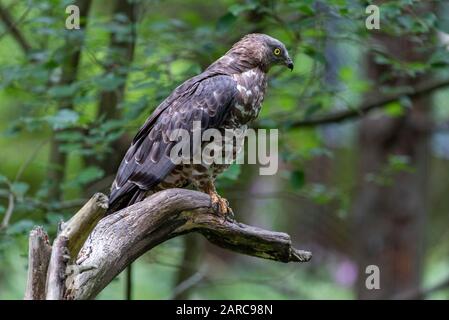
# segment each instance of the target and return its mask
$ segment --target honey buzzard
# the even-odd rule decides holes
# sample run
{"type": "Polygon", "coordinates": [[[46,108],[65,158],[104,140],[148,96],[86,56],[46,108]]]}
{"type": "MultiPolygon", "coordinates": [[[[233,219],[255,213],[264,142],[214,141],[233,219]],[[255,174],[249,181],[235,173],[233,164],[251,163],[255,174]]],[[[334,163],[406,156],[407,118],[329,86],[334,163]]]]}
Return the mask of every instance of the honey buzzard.
{"type": "Polygon", "coordinates": [[[215,177],[229,166],[229,164],[175,164],[169,156],[175,142],[168,139],[169,133],[176,129],[192,130],[192,122],[201,120],[201,130],[215,128],[220,130],[229,129],[245,129],[248,123],[258,116],[267,86],[267,73],[273,65],[283,65],[293,70],[293,63],[284,44],[274,38],[264,34],[248,34],[239,41],[223,56],[213,63],[202,73],[189,79],[176,88],[154,111],[139,130],[121,163],[111,189],[108,214],[140,201],[150,194],[168,188],[193,186],[210,195],[213,206],[219,214],[226,216],[232,213],[227,201],[217,194],[214,184],[215,177]]]}

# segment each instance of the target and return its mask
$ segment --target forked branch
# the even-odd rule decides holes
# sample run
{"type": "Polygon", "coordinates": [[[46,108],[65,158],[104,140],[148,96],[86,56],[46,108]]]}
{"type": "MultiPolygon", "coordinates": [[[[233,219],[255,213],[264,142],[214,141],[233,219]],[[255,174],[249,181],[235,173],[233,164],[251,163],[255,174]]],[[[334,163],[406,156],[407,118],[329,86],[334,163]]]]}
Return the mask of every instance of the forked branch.
{"type": "MultiPolygon", "coordinates": [[[[69,261],[66,270],[58,270],[53,279],[62,274],[66,275],[62,299],[92,299],[132,262],[147,251],[167,240],[177,236],[191,232],[198,232],[202,234],[211,242],[223,248],[257,257],[284,262],[305,262],[310,260],[312,253],[293,248],[290,237],[284,233],[269,231],[227,220],[217,216],[212,212],[210,197],[206,194],[200,192],[182,189],[169,189],[155,194],[143,201],[101,219],[90,234],[75,260],[70,260],[74,243],[79,244],[78,235],[86,233],[73,231],[84,228],[79,226],[92,226],[92,223],[80,223],[80,221],[95,221],[98,216],[98,211],[92,210],[91,215],[85,206],[82,220],[79,213],[67,223],[57,240],[63,237],[68,239],[67,247],[72,249],[65,253],[69,261]],[[74,228],[76,220],[78,227],[74,228]]],[[[91,204],[99,200],[104,204],[104,198],[97,195],[97,200],[90,200],[91,204]]],[[[47,285],[47,296],[54,289],[47,285]]],[[[63,258],[55,261],[64,262],[63,258]]],[[[49,271],[48,278],[52,277],[49,271]]],[[[56,290],[57,295],[61,291],[56,290]]]]}

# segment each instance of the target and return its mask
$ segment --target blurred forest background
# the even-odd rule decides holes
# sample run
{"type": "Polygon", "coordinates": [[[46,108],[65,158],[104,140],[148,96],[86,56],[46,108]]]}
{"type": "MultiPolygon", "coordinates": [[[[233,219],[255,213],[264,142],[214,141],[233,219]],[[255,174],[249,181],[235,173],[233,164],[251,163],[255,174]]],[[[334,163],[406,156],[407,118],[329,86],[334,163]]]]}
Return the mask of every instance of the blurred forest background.
{"type": "Polygon", "coordinates": [[[199,235],[190,235],[162,244],[136,261],[131,272],[125,271],[99,295],[98,299],[170,299],[175,298],[248,299],[302,299],[449,298],[449,14],[449,1],[375,1],[380,7],[380,30],[368,30],[365,25],[367,1],[349,0],[298,1],[250,0],[182,1],[106,0],[1,0],[0,5],[0,268],[0,299],[23,299],[26,279],[28,234],[34,225],[42,225],[54,236],[58,221],[69,218],[95,191],[107,192],[122,157],[135,133],[154,108],[182,81],[198,73],[227,51],[232,44],[249,32],[263,32],[278,38],[286,44],[295,63],[295,70],[291,73],[281,68],[272,69],[268,91],[257,127],[278,128],[280,135],[280,170],[276,176],[259,176],[256,165],[235,165],[219,179],[220,193],[229,199],[238,220],[256,226],[290,233],[297,247],[313,251],[314,257],[308,264],[285,264],[234,254],[211,245],[199,235]],[[78,4],[81,14],[81,30],[65,29],[66,5],[78,4]],[[366,265],[380,266],[381,290],[365,289],[366,265]]]}

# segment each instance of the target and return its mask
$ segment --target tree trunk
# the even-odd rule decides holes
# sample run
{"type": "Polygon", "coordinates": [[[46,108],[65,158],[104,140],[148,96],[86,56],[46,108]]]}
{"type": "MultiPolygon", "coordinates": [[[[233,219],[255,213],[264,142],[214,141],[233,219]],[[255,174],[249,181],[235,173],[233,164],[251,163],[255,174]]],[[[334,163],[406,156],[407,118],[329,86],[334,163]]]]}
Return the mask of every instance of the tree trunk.
{"type": "MultiPolygon", "coordinates": [[[[398,117],[379,116],[367,117],[361,122],[359,133],[359,172],[358,193],[354,205],[355,250],[359,269],[359,276],[356,290],[359,299],[385,299],[392,298],[403,292],[420,289],[423,265],[425,223],[427,210],[426,205],[427,200],[426,187],[428,178],[429,144],[429,124],[431,120],[431,99],[427,94],[411,97],[411,108],[404,109],[404,114],[398,117]],[[367,265],[377,265],[380,271],[380,289],[368,289],[365,282],[369,274],[365,274],[367,265]],[[399,156],[413,169],[391,170],[391,156],[399,156]]],[[[422,52],[422,46],[408,38],[398,38],[377,33],[374,39],[399,61],[412,62],[425,61],[429,52],[422,52]]],[[[368,56],[368,73],[370,78],[377,80],[377,87],[384,84],[394,87],[403,85],[412,86],[423,83],[429,79],[428,75],[412,78],[396,75],[384,82],[378,80],[393,74],[390,67],[377,64],[372,54],[368,56]]],[[[429,43],[431,37],[423,35],[423,43],[429,43]]],[[[381,93],[374,92],[372,97],[381,93]]]]}
{"type": "Polygon", "coordinates": [[[196,284],[201,280],[202,276],[199,272],[199,267],[202,261],[204,254],[204,240],[197,234],[184,235],[183,244],[184,244],[182,261],[176,276],[176,285],[173,291],[173,299],[182,300],[186,300],[190,298],[196,284]]]}
{"type": "MultiPolygon", "coordinates": [[[[64,49],[65,56],[62,65],[62,73],[61,78],[57,85],[70,85],[76,81],[83,43],[84,43],[85,29],[88,14],[91,4],[91,0],[77,0],[74,4],[78,6],[80,10],[80,30],[72,30],[71,32],[81,33],[83,36],[67,36],[64,49]]],[[[61,151],[61,143],[57,138],[57,131],[55,131],[52,136],[50,145],[49,166],[47,177],[50,184],[48,196],[50,200],[58,201],[62,199],[62,192],[61,187],[63,183],[65,176],[67,158],[67,154],[61,151]]],[[[60,101],[59,109],[73,109],[73,102],[71,97],[65,98],[60,101]]]]}
{"type": "MultiPolygon", "coordinates": [[[[103,63],[106,70],[106,74],[110,73],[115,77],[120,77],[122,82],[118,87],[113,90],[104,90],[100,92],[97,118],[102,118],[104,122],[121,118],[121,105],[124,100],[126,86],[126,82],[129,72],[129,68],[133,61],[136,42],[136,35],[135,27],[139,5],[134,1],[116,0],[113,15],[113,19],[118,15],[126,17],[126,21],[119,22],[126,26],[127,31],[118,33],[112,32],[110,35],[110,41],[108,55],[103,63]]],[[[104,155],[100,158],[95,156],[87,157],[85,160],[87,164],[96,166],[104,170],[106,177],[110,176],[114,176],[122,158],[129,146],[130,141],[126,136],[122,136],[109,144],[114,146],[114,151],[104,155]]],[[[87,195],[93,191],[87,188],[87,195]]],[[[111,181],[107,180],[105,184],[108,185],[111,181]]],[[[90,186],[94,187],[95,182],[90,186]]]]}

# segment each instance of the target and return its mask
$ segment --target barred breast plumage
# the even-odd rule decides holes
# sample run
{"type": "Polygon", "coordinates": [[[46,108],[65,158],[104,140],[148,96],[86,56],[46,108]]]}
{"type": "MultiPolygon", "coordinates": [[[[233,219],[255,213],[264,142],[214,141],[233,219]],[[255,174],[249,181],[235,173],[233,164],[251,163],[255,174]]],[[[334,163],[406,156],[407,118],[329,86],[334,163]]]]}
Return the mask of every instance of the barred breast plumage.
{"type": "MultiPolygon", "coordinates": [[[[248,123],[257,118],[260,111],[267,85],[266,74],[258,68],[254,68],[244,72],[233,74],[232,78],[235,82],[235,86],[238,92],[235,101],[230,110],[228,115],[219,127],[223,138],[225,129],[239,129],[243,132],[246,131],[248,123]]],[[[170,188],[179,187],[185,187],[191,184],[199,188],[203,188],[210,179],[215,180],[218,175],[228,168],[231,164],[221,164],[213,163],[209,165],[202,163],[200,164],[185,164],[177,165],[173,171],[161,182],[152,190],[149,191],[146,196],[155,192],[170,188]]],[[[233,154],[232,159],[236,159],[243,146],[238,145],[236,141],[233,145],[233,154]]],[[[224,138],[221,146],[225,145],[224,138]]]]}

